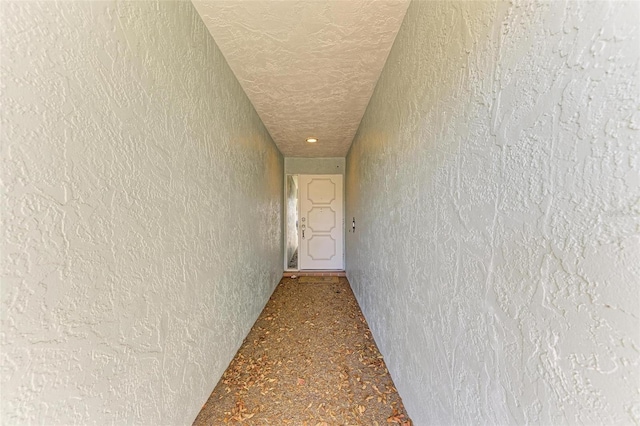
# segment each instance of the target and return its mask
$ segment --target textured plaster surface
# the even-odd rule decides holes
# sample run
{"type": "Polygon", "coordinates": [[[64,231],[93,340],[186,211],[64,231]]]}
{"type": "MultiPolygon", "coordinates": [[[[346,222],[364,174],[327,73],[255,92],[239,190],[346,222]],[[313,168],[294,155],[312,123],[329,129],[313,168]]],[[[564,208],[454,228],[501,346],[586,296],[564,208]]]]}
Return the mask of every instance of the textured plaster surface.
{"type": "Polygon", "coordinates": [[[347,233],[347,274],[411,418],[418,424],[640,424],[639,368],[640,210],[640,123],[639,46],[640,2],[416,2],[411,3],[347,159],[347,218],[357,217],[356,234],[347,233]]]}
{"type": "Polygon", "coordinates": [[[190,2],[3,2],[0,28],[2,83],[2,173],[1,418],[3,424],[131,424],[164,425],[191,424],[282,276],[283,159],[190,2]]]}
{"type": "Polygon", "coordinates": [[[193,0],[195,5],[279,148],[285,156],[300,157],[344,157],[349,148],[405,13],[409,0],[331,0],[243,1],[193,0]],[[311,136],[318,137],[319,143],[307,144],[304,139],[311,136]]]}

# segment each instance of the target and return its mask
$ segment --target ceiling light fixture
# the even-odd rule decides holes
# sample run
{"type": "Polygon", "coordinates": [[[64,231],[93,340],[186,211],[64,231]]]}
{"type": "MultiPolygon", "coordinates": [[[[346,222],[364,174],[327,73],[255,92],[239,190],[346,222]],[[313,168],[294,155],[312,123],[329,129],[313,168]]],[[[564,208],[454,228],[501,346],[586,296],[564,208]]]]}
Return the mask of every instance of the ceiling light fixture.
{"type": "Polygon", "coordinates": [[[315,143],[319,140],[316,138],[310,137],[306,139],[306,142],[311,143],[315,143]]]}

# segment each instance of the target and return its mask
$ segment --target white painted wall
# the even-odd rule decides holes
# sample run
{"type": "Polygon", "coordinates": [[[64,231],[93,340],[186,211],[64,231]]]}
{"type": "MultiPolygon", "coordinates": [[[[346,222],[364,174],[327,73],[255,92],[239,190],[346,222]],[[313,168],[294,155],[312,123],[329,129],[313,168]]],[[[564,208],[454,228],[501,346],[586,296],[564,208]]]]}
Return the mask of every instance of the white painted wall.
{"type": "Polygon", "coordinates": [[[190,2],[3,2],[0,30],[2,75],[2,228],[1,307],[2,377],[1,418],[3,424],[121,424],[176,425],[192,422],[282,276],[283,159],[190,2]]]}
{"type": "Polygon", "coordinates": [[[639,46],[640,2],[412,2],[347,159],[347,218],[357,217],[356,234],[347,233],[347,270],[349,279],[411,417],[416,425],[489,424],[640,424],[639,368],[640,212],[640,125],[639,46]]]}
{"type": "Polygon", "coordinates": [[[286,157],[284,161],[285,163],[285,174],[344,174],[345,168],[345,157],[320,157],[316,158],[296,157],[286,157]]]}

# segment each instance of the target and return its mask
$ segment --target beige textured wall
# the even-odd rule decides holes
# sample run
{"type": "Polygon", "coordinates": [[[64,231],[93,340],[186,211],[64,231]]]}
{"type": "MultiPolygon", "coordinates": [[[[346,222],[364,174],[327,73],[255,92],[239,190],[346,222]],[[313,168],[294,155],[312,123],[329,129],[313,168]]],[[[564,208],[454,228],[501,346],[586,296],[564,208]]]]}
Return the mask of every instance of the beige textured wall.
{"type": "Polygon", "coordinates": [[[172,425],[191,423],[268,299],[282,273],[283,159],[190,2],[3,2],[0,28],[2,83],[1,162],[2,172],[1,337],[2,349],[1,418],[3,424],[125,424],[172,425]]]}
{"type": "Polygon", "coordinates": [[[414,1],[410,7],[346,161],[347,218],[357,217],[356,234],[347,233],[347,274],[406,406],[416,425],[447,424],[640,424],[639,368],[640,212],[640,123],[639,48],[640,2],[455,2],[414,1]]]}

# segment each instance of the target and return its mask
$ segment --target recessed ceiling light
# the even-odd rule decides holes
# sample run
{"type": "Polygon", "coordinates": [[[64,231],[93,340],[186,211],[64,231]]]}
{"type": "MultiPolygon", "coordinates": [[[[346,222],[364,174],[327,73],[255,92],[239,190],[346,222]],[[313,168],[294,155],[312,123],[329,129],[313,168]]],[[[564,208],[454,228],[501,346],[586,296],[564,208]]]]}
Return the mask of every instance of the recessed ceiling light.
{"type": "Polygon", "coordinates": [[[311,143],[315,143],[319,140],[316,138],[311,137],[306,139],[306,142],[311,143]]]}

